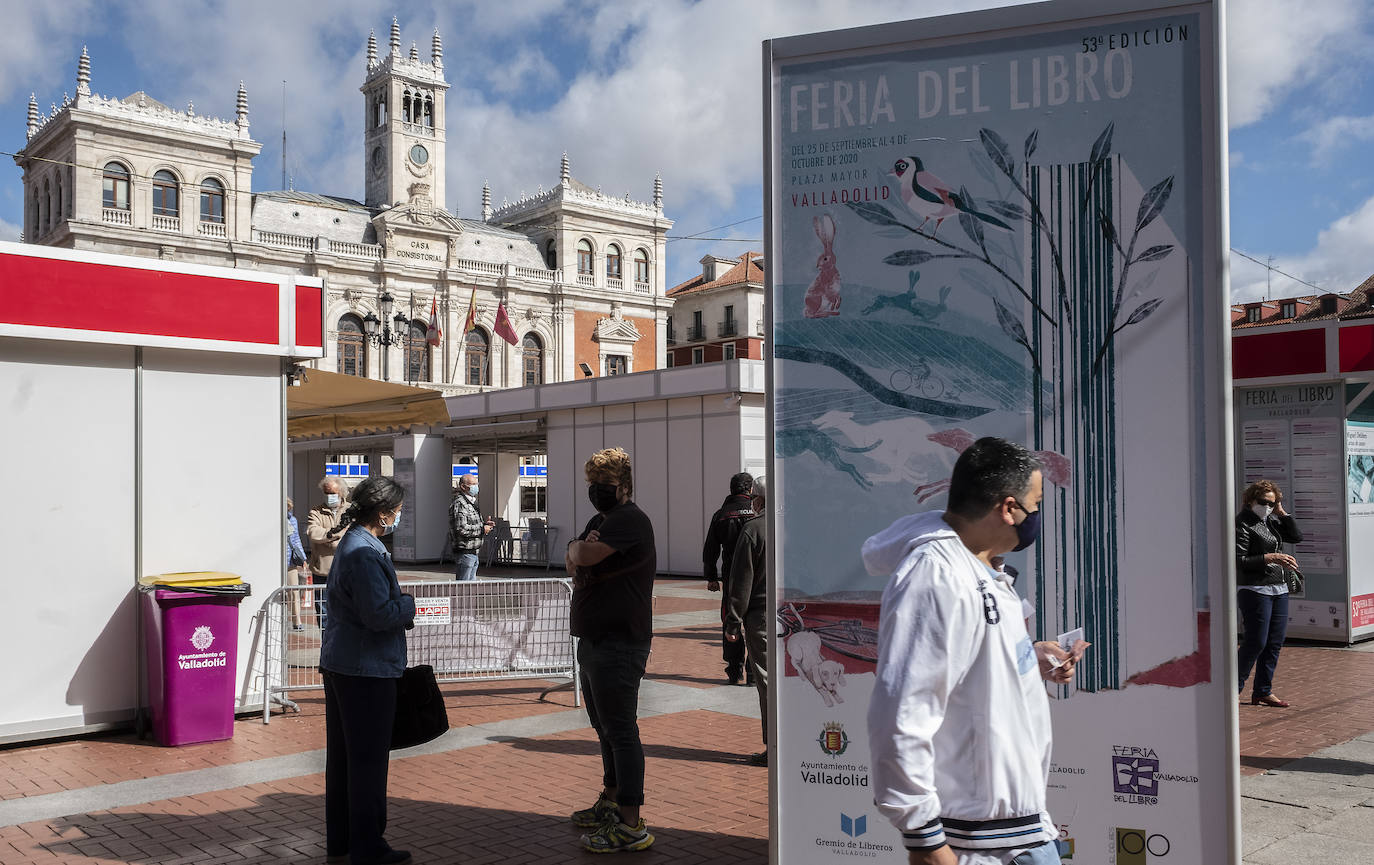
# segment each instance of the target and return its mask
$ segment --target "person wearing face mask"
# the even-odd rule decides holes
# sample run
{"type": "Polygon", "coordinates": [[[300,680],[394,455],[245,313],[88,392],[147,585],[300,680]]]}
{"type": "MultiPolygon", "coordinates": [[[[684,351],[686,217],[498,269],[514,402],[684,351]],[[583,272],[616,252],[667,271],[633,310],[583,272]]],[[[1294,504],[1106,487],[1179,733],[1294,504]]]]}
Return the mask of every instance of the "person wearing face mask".
{"type": "Polygon", "coordinates": [[[339,535],[333,532],[339,525],[349,498],[347,485],[337,477],[325,477],[318,484],[324,499],[323,503],[309,512],[306,535],[310,542],[309,569],[312,584],[322,587],[315,592],[315,604],[318,624],[322,630],[325,625],[326,605],[325,588],[338,544],[339,535]]]}
{"type": "Polygon", "coordinates": [[[1270,480],[1259,480],[1247,487],[1242,496],[1243,506],[1235,519],[1238,602],[1244,629],[1244,638],[1238,650],[1238,681],[1242,693],[1253,666],[1255,672],[1250,702],[1255,705],[1284,708],[1291,704],[1272,694],[1272,681],[1286,633],[1288,619],[1289,575],[1298,571],[1298,563],[1293,556],[1282,552],[1281,543],[1298,544],[1303,537],[1293,517],[1284,509],[1280,488],[1270,480]]]}
{"type": "Polygon", "coordinates": [[[473,476],[465,474],[460,479],[449,509],[450,530],[452,536],[456,567],[456,580],[475,580],[478,563],[478,555],[484,536],[493,529],[494,524],[491,520],[483,521],[476,504],[478,485],[473,476]]]}
{"type": "Polygon", "coordinates": [[[598,853],[637,851],[649,848],[655,842],[639,812],[645,800],[644,755],[637,724],[638,691],[645,671],[652,638],[652,600],[656,563],[656,548],[651,520],[631,500],[633,489],[631,462],[627,453],[618,447],[595,452],[584,467],[589,500],[597,512],[569,547],[564,561],[574,586],[571,602],[571,634],[578,637],[577,654],[584,705],[599,741],[603,767],[602,789],[594,805],[571,814],[573,825],[590,830],[580,838],[585,849],[598,853]]]}
{"type": "Polygon", "coordinates": [[[870,575],[889,575],[881,604],[875,684],[867,715],[874,803],[901,833],[910,865],[1053,865],[1059,863],[1058,830],[1045,807],[1052,741],[1048,702],[1043,682],[1069,683],[1088,643],[1080,640],[1068,654],[1053,641],[1032,642],[1021,614],[1020,596],[992,567],[992,557],[1030,546],[1039,536],[1043,480],[1039,463],[1025,447],[987,436],[964,450],[953,468],[946,510],[905,516],[866,541],[861,554],[870,575]]]}
{"type": "Polygon", "coordinates": [[[353,865],[380,865],[407,862],[412,856],[406,851],[392,849],[382,837],[386,822],[386,787],[398,682],[407,663],[405,631],[412,628],[416,610],[414,597],[401,591],[391,558],[380,538],[393,532],[401,517],[405,489],[389,477],[375,476],[361,482],[333,534],[338,543],[329,580],[331,622],[324,634],[319,658],[326,699],[326,852],[330,858],[347,856],[353,865]]]}

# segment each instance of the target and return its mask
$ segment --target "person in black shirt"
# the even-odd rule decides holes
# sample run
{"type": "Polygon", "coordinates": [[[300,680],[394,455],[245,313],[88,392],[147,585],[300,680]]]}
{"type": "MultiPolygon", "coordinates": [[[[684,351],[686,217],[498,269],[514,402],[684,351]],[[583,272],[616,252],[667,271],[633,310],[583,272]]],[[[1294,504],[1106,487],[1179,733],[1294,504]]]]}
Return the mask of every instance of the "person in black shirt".
{"type": "Polygon", "coordinates": [[[657,551],[649,518],[630,499],[633,489],[630,457],[622,448],[611,448],[594,453],[584,466],[589,498],[597,511],[579,537],[569,544],[565,564],[572,578],[571,633],[578,638],[577,652],[582,692],[587,713],[599,739],[603,766],[603,789],[595,804],[572,815],[573,824],[591,831],[581,837],[582,845],[592,853],[646,850],[654,841],[639,813],[644,801],[644,756],[637,723],[638,690],[645,671],[652,638],[652,600],[657,551]]]}
{"type": "Polygon", "coordinates": [[[708,524],[703,550],[704,573],[709,591],[719,591],[724,586],[721,607],[722,631],[722,658],[726,665],[725,670],[729,684],[738,685],[745,676],[745,643],[728,639],[725,630],[730,584],[730,575],[735,545],[744,524],[755,516],[750,497],[755,478],[747,472],[739,472],[730,478],[730,494],[712,516],[708,524]],[[721,564],[717,580],[717,559],[721,564]]]}

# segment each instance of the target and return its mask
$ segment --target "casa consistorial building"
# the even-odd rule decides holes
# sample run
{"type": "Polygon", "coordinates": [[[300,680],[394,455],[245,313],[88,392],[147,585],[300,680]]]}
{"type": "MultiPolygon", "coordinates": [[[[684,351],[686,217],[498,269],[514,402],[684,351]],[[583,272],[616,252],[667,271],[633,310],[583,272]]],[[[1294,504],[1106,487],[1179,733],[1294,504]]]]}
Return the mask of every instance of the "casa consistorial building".
{"type": "Polygon", "coordinates": [[[467,218],[446,207],[447,122],[442,41],[436,30],[427,61],[414,46],[402,53],[399,23],[392,19],[388,53],[379,57],[375,35],[369,36],[360,92],[365,122],[358,150],[365,200],[297,190],[252,191],[253,160],[262,147],[250,134],[248,95],[239,84],[234,119],[222,120],[167,106],[141,91],[120,99],[92,91],[91,59],[84,49],[79,60],[75,95],[43,112],[31,96],[24,147],[15,158],[23,173],[25,242],[321,277],[327,290],[327,350],[320,369],[427,385],[451,394],[655,369],[665,355],[666,321],[673,302],[665,296],[665,235],[673,223],[664,216],[661,180],[655,177],[649,203],[608,195],[573,178],[566,153],[552,186],[493,207],[490,187],[484,187],[479,218],[467,218]],[[433,307],[443,335],[428,331],[433,307]],[[470,306],[475,309],[475,326],[463,335],[470,306]]]}

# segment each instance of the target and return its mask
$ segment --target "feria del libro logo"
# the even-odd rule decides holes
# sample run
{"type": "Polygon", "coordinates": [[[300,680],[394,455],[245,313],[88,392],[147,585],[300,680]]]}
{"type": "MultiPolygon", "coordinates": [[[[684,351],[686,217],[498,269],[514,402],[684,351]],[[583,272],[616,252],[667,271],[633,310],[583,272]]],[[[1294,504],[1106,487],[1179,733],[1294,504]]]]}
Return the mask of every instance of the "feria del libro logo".
{"type": "Polygon", "coordinates": [[[1198,783],[1198,776],[1173,773],[1163,770],[1161,756],[1152,747],[1132,745],[1114,745],[1112,751],[1112,770],[1113,802],[1129,804],[1157,805],[1161,794],[1161,782],[1192,784],[1198,783]]]}
{"type": "Polygon", "coordinates": [[[190,642],[195,649],[199,651],[203,651],[209,648],[214,642],[214,638],[211,629],[207,626],[202,625],[195,628],[190,638],[190,642]]]}

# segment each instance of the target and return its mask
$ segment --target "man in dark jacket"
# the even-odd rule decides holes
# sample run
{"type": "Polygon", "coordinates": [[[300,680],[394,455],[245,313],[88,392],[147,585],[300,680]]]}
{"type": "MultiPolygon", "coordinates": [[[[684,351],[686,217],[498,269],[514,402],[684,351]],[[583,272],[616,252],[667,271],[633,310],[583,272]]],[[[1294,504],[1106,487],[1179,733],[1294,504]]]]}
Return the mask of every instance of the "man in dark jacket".
{"type": "MultiPolygon", "coordinates": [[[[758,693],[764,746],[768,744],[768,673],[766,660],[770,615],[768,594],[766,526],[765,514],[766,490],[764,478],[753,479],[751,504],[756,516],[745,522],[736,541],[726,597],[725,638],[729,643],[746,645],[752,678],[758,693]]],[[[752,765],[767,765],[766,750],[750,756],[748,760],[752,765]]]]}
{"type": "MultiPolygon", "coordinates": [[[[708,591],[721,591],[722,582],[726,586],[721,605],[722,626],[724,630],[731,567],[736,541],[743,525],[755,515],[751,506],[750,493],[755,479],[747,472],[740,472],[730,478],[730,494],[708,522],[703,550],[704,569],[708,591]],[[717,559],[720,563],[719,580],[717,576],[717,559]]],[[[725,671],[731,685],[739,684],[745,677],[745,647],[743,641],[730,642],[722,630],[722,658],[726,665],[725,671]]]]}

